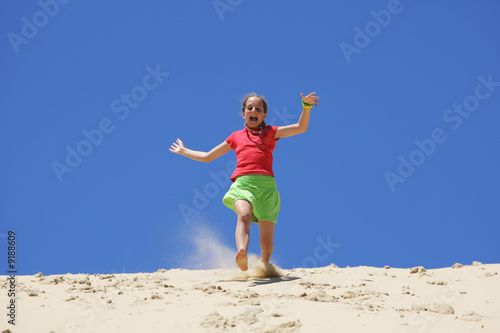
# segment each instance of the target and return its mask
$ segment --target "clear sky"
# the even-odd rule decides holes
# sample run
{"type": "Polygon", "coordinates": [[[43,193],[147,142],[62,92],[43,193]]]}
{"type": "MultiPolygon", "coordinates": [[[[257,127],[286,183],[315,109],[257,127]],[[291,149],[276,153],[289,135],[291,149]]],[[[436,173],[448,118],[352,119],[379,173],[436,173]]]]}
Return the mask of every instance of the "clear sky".
{"type": "MultiPolygon", "coordinates": [[[[239,98],[252,91],[266,96],[269,105],[268,124],[286,125],[297,121],[301,113],[300,93],[318,92],[319,106],[313,109],[308,132],[278,141],[274,155],[274,170],[282,203],[275,234],[274,262],[283,268],[324,266],[334,263],[340,266],[442,267],[475,261],[500,263],[500,158],[499,154],[500,132],[500,4],[496,1],[423,1],[419,0],[343,1],[255,1],[241,0],[199,1],[95,1],[44,0],[38,1],[3,1],[0,5],[1,54],[0,189],[0,265],[5,275],[8,230],[16,232],[16,267],[20,274],[151,272],[161,268],[212,267],[202,256],[217,257],[219,249],[234,249],[235,214],[221,203],[236,159],[232,151],[209,164],[197,162],[167,151],[174,139],[181,138],[189,149],[209,150],[243,127],[239,98]]],[[[250,251],[259,254],[257,225],[252,225],[250,251]]]]}

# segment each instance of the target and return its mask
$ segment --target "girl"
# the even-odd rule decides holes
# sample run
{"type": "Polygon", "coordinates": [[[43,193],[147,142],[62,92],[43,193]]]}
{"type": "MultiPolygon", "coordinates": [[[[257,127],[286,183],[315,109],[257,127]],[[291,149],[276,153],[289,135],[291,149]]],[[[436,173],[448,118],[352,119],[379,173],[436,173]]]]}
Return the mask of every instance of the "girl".
{"type": "Polygon", "coordinates": [[[280,198],[276,186],[272,169],[273,152],[275,144],[278,139],[303,133],[307,130],[310,117],[311,107],[317,106],[319,97],[313,92],[306,96],[301,93],[303,108],[299,121],[295,124],[284,126],[269,126],[264,122],[267,115],[267,103],[264,97],[253,93],[246,95],[242,103],[243,118],[245,119],[245,128],[234,132],[223,142],[208,152],[195,151],[184,147],[183,142],[179,139],[171,145],[170,151],[198,161],[209,162],[234,149],[237,157],[237,165],[231,177],[233,184],[222,200],[224,204],[235,211],[237,215],[237,222],[235,236],[238,251],[235,257],[236,264],[243,272],[248,269],[247,253],[249,244],[249,230],[252,222],[258,223],[260,232],[261,259],[262,263],[269,263],[273,249],[273,243],[274,229],[280,206],[280,198]]]}

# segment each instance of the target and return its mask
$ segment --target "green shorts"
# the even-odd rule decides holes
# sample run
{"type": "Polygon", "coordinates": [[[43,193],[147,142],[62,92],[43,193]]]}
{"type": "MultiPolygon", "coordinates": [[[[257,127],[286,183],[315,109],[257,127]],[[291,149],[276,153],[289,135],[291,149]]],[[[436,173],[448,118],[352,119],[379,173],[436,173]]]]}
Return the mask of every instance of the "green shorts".
{"type": "Polygon", "coordinates": [[[244,175],[242,176],[238,176],[223,199],[223,203],[229,208],[235,211],[234,205],[234,201],[242,199],[247,201],[253,206],[252,217],[252,222],[258,223],[258,220],[265,220],[276,223],[280,207],[280,198],[274,177],[266,175],[244,175]]]}

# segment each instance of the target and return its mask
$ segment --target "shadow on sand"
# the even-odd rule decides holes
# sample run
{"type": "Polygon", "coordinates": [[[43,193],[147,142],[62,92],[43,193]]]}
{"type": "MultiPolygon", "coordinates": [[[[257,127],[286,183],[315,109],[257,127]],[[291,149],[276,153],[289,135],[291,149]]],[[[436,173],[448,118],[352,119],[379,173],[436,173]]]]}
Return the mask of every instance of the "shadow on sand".
{"type": "Polygon", "coordinates": [[[269,284],[273,284],[276,283],[293,281],[301,278],[297,277],[272,277],[270,278],[264,278],[250,279],[246,281],[252,282],[249,286],[251,287],[269,284]]]}
{"type": "Polygon", "coordinates": [[[238,277],[233,279],[227,280],[220,280],[216,281],[217,283],[228,282],[251,282],[248,287],[253,287],[263,285],[270,284],[293,281],[301,278],[297,277],[292,277],[288,276],[286,277],[280,277],[258,278],[254,278],[250,277],[246,278],[240,278],[238,277]]]}

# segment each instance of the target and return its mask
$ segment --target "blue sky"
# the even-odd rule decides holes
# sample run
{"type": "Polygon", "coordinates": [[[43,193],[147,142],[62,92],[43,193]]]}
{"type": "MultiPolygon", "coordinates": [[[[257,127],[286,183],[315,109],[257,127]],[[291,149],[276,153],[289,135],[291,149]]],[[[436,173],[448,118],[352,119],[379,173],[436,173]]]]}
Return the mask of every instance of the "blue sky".
{"type": "MultiPolygon", "coordinates": [[[[313,110],[308,133],[278,141],[274,155],[274,169],[282,203],[275,235],[274,262],[284,268],[325,266],[333,262],[340,266],[440,267],[475,261],[499,263],[500,171],[500,45],[498,41],[500,5],[495,1],[276,1],[166,1],[118,2],[44,0],[1,3],[1,94],[0,151],[3,161],[0,176],[0,245],[3,249],[2,268],[5,272],[7,232],[14,229],[17,239],[16,257],[19,274],[151,272],[161,268],[188,267],[201,250],[193,239],[202,237],[233,250],[236,216],[221,203],[235,159],[233,151],[206,165],[168,152],[169,145],[178,137],[191,149],[209,150],[243,127],[239,98],[252,91],[266,96],[269,107],[268,124],[286,125],[298,120],[301,111],[300,94],[316,91],[321,103],[313,110]]],[[[250,252],[259,253],[257,225],[252,226],[250,252]]]]}

